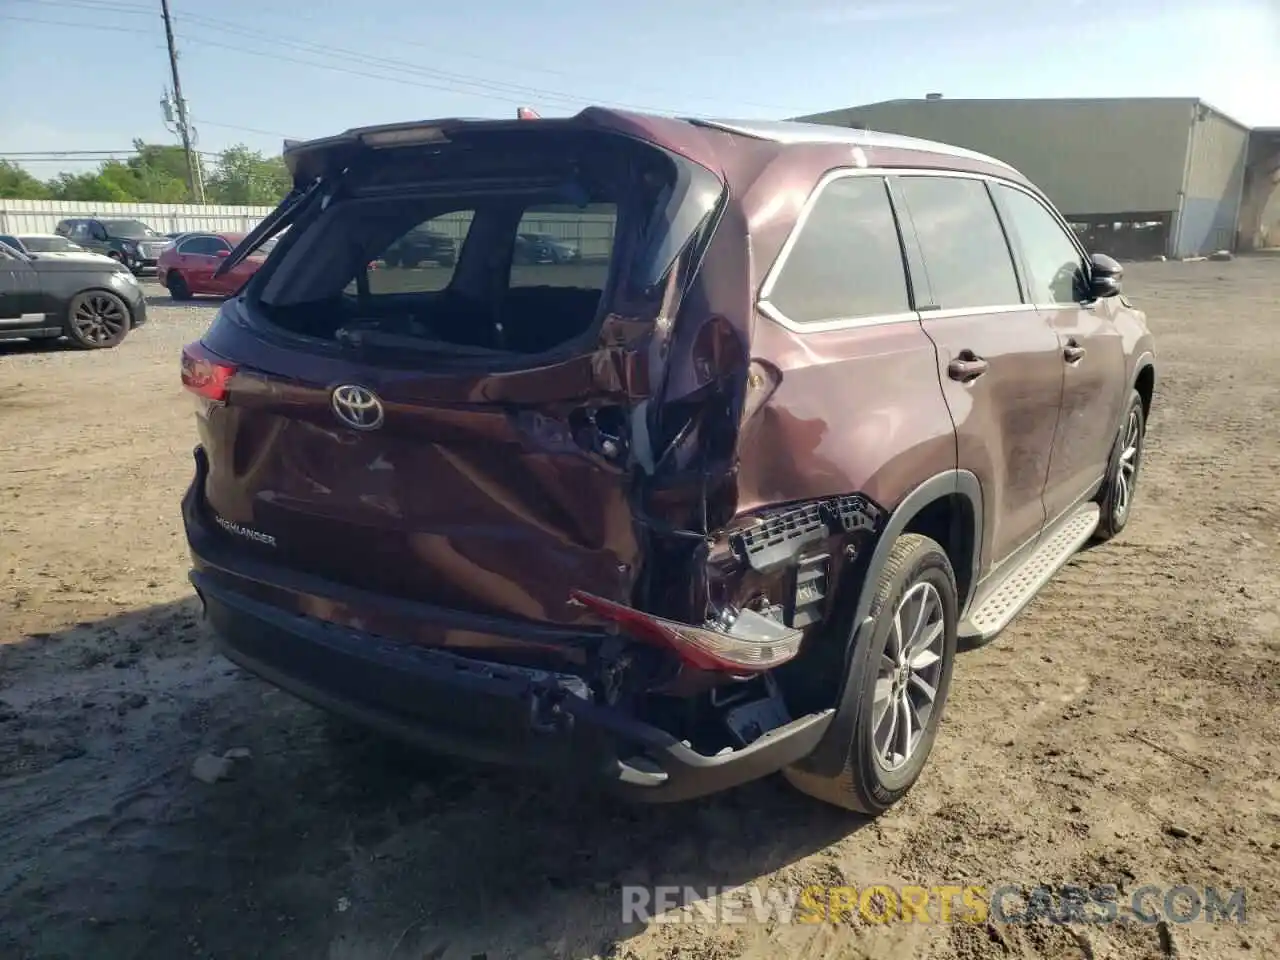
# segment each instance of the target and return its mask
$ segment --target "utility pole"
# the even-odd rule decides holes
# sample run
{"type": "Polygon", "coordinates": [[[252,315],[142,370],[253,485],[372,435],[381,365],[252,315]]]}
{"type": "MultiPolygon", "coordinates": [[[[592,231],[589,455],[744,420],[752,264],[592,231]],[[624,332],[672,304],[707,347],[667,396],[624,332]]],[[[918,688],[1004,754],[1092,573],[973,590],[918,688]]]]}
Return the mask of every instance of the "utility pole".
{"type": "Polygon", "coordinates": [[[204,203],[203,181],[198,160],[193,148],[191,130],[186,110],[186,103],[180,84],[176,50],[168,0],[160,0],[165,30],[177,112],[177,124],[185,153],[189,188],[194,199],[199,203],[204,203]]]}

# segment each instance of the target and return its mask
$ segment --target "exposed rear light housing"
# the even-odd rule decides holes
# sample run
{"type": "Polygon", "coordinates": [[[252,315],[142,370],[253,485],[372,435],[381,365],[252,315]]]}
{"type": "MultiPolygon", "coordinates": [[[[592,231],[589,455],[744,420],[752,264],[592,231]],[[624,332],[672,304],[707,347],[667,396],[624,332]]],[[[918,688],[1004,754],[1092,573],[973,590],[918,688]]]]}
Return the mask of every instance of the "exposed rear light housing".
{"type": "Polygon", "coordinates": [[[182,383],[185,388],[200,397],[215,402],[225,402],[228,382],[237,370],[236,366],[208,350],[201,342],[195,342],[185,346],[182,351],[181,370],[182,383]]]}
{"type": "Polygon", "coordinates": [[[751,610],[737,611],[701,626],[692,626],[652,615],[583,591],[573,590],[570,601],[613,623],[635,639],[672,649],[688,665],[700,669],[737,675],[759,673],[775,668],[792,659],[799,653],[804,633],[751,610]]]}

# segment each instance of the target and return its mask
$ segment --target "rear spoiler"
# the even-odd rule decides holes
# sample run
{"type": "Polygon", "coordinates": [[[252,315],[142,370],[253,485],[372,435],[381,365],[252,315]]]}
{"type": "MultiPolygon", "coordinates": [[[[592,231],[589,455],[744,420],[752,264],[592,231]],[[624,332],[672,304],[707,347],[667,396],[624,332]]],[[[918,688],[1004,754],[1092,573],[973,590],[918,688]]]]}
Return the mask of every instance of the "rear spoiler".
{"type": "Polygon", "coordinates": [[[530,107],[520,107],[512,119],[445,118],[405,122],[350,129],[334,136],[307,141],[285,140],[283,159],[297,187],[341,170],[365,150],[446,142],[461,134],[530,129],[534,120],[540,129],[552,128],[609,131],[638,139],[685,156],[689,159],[714,169],[719,167],[713,158],[700,150],[691,152],[680,145],[685,138],[678,128],[689,129],[688,121],[590,106],[570,117],[543,118],[530,107]]]}

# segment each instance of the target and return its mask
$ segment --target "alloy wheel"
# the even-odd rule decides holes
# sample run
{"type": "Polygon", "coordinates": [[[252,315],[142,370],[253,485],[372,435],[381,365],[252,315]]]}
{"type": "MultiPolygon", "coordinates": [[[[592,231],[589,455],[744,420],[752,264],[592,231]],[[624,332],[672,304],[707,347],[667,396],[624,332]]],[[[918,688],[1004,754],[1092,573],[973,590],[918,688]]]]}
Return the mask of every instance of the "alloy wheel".
{"type": "Polygon", "coordinates": [[[881,653],[873,698],[871,732],[873,750],[880,766],[891,771],[901,768],[911,759],[926,730],[936,702],[943,665],[945,630],[943,607],[938,591],[930,582],[919,582],[907,591],[895,612],[885,648],[881,653]]]}
{"type": "Polygon", "coordinates": [[[1129,411],[1124,430],[1124,437],[1118,462],[1116,477],[1116,496],[1114,506],[1114,517],[1117,522],[1122,522],[1129,512],[1135,490],[1141,450],[1141,419],[1139,411],[1136,407],[1129,411]]]}
{"type": "Polygon", "coordinates": [[[75,311],[73,321],[78,332],[86,342],[96,345],[101,345],[113,342],[123,336],[128,324],[128,317],[122,305],[115,298],[99,294],[91,294],[83,299],[75,311]]]}

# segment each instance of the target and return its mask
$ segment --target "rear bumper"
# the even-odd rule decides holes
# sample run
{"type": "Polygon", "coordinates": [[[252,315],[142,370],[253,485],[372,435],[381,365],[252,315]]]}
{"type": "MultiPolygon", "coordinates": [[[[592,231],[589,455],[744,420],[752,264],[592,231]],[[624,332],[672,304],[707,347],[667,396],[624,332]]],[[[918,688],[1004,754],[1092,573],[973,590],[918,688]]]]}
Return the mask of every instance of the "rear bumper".
{"type": "MultiPolygon", "coordinates": [[[[182,504],[193,563],[191,577],[223,655],[276,686],[329,711],[429,750],[507,765],[538,768],[567,779],[603,785],[634,800],[654,802],[679,801],[724,790],[779,771],[811,753],[831,722],[832,710],[799,718],[738,750],[718,756],[704,756],[660,728],[595,700],[585,681],[573,674],[488,662],[420,644],[398,641],[290,610],[252,596],[249,570],[233,571],[227,558],[203,555],[216,552],[203,522],[200,501],[204,468],[198,452],[196,478],[182,504]]],[[[494,631],[494,620],[477,617],[473,632],[494,631]]],[[[459,611],[447,611],[455,629],[463,629],[459,611]]],[[[308,591],[320,592],[322,586],[312,582],[308,591]]]]}
{"type": "Polygon", "coordinates": [[[430,750],[503,765],[538,768],[570,780],[602,784],[632,799],[651,802],[680,801],[724,790],[770,774],[802,759],[814,749],[830,722],[830,711],[801,718],[728,755],[705,757],[662,730],[592,701],[584,683],[574,676],[491,663],[393,641],[286,612],[226,589],[209,576],[195,571],[191,576],[221,650],[228,659],[272,684],[315,705],[396,738],[430,750]]]}

